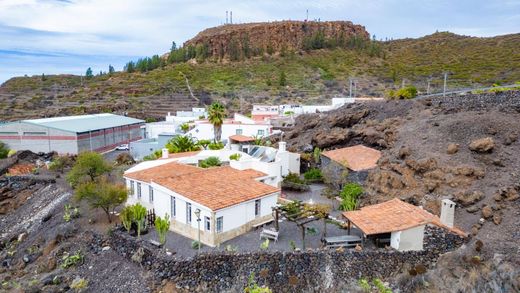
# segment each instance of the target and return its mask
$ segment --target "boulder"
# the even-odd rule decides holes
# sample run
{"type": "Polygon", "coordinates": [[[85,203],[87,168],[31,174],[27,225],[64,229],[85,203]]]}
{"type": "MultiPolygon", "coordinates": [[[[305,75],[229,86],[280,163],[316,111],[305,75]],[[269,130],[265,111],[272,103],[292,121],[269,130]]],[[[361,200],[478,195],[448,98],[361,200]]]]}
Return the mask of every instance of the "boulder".
{"type": "Polygon", "coordinates": [[[495,144],[494,140],[490,137],[485,137],[487,138],[483,138],[475,140],[470,143],[469,148],[472,151],[479,153],[483,153],[490,152],[494,149],[495,145],[495,144]]]}
{"type": "Polygon", "coordinates": [[[464,207],[474,204],[479,201],[484,197],[483,193],[479,191],[475,191],[471,192],[469,191],[465,191],[467,192],[459,192],[454,195],[454,200],[460,204],[464,207]]]}
{"type": "Polygon", "coordinates": [[[325,148],[339,144],[342,144],[348,141],[350,137],[349,131],[342,128],[334,128],[329,130],[319,132],[315,134],[312,140],[314,145],[320,148],[325,148]]]}
{"type": "Polygon", "coordinates": [[[450,155],[457,153],[459,149],[459,144],[451,143],[450,143],[447,148],[447,154],[451,154],[450,155]]]}
{"type": "Polygon", "coordinates": [[[510,133],[509,136],[508,134],[504,140],[504,145],[510,145],[518,140],[518,135],[514,133],[510,133]]]}
{"type": "Polygon", "coordinates": [[[497,225],[499,225],[502,221],[502,217],[499,213],[495,213],[493,216],[493,223],[497,225]]]}
{"type": "Polygon", "coordinates": [[[411,151],[409,147],[403,146],[399,149],[399,158],[403,159],[407,157],[411,154],[411,151]]]}
{"type": "Polygon", "coordinates": [[[485,206],[484,208],[483,206],[481,213],[482,211],[482,216],[486,219],[487,219],[493,216],[493,211],[491,207],[489,206],[485,206]]]}

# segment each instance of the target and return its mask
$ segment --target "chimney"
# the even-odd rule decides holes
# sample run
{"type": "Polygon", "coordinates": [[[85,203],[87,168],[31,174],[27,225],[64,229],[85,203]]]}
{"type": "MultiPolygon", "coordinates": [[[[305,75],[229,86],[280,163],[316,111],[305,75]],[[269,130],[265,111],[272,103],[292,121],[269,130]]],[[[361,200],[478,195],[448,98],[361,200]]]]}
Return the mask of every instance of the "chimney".
{"type": "Polygon", "coordinates": [[[441,212],[440,219],[441,223],[451,228],[452,227],[454,226],[454,214],[455,206],[456,204],[452,201],[448,199],[443,199],[441,205],[441,212]]]}
{"type": "Polygon", "coordinates": [[[167,116],[171,116],[171,112],[169,112],[168,111],[167,116]]]}
{"type": "Polygon", "coordinates": [[[280,141],[279,144],[279,151],[281,152],[285,152],[286,150],[286,142],[280,141]]]}
{"type": "Polygon", "coordinates": [[[163,148],[162,151],[162,158],[165,159],[169,158],[169,152],[167,148],[163,148]]]}

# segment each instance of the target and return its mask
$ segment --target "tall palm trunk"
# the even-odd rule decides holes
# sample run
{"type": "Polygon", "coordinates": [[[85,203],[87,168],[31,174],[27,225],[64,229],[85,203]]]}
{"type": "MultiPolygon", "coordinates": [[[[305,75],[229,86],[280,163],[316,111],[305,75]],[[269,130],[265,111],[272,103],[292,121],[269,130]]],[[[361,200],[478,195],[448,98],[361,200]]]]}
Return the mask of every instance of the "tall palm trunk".
{"type": "Polygon", "coordinates": [[[220,142],[221,141],[222,127],[221,125],[214,125],[214,138],[216,142],[220,142]]]}

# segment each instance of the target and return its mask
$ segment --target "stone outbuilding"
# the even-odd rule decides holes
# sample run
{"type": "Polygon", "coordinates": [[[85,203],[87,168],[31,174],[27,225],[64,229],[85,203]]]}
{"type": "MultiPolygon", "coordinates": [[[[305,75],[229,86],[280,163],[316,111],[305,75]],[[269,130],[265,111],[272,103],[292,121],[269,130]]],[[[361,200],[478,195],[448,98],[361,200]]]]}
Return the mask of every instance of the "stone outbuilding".
{"type": "Polygon", "coordinates": [[[344,183],[349,182],[355,182],[361,184],[365,181],[368,175],[368,170],[375,168],[377,166],[377,162],[381,157],[381,151],[361,145],[355,145],[357,146],[348,147],[327,151],[321,152],[321,166],[323,174],[331,181],[330,183],[337,187],[341,188],[344,183]]]}

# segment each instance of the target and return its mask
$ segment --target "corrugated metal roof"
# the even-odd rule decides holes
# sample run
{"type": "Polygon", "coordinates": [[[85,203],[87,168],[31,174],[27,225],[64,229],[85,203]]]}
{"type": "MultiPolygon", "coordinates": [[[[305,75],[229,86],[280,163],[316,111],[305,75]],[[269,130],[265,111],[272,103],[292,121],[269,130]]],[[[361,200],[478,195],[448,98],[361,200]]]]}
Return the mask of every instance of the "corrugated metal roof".
{"type": "Polygon", "coordinates": [[[102,129],[122,126],[139,123],[143,123],[144,121],[139,119],[107,113],[100,114],[96,114],[73,116],[69,116],[49,118],[38,119],[22,120],[22,122],[30,123],[61,130],[78,133],[99,130],[97,129],[102,129]]]}

